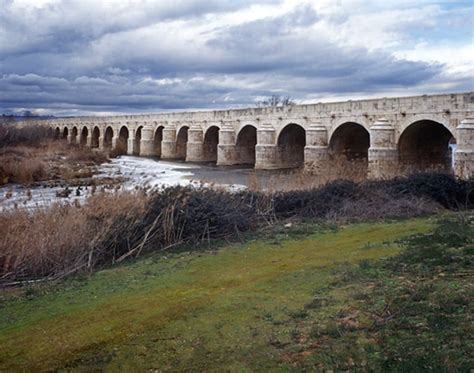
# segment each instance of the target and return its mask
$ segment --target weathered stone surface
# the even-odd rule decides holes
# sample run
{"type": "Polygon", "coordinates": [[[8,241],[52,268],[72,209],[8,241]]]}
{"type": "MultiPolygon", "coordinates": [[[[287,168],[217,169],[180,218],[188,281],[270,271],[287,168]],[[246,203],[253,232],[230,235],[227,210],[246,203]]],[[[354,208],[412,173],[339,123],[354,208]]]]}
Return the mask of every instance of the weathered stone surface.
{"type": "Polygon", "coordinates": [[[457,138],[458,142],[454,160],[454,169],[457,176],[466,179],[474,179],[474,117],[469,117],[462,121],[460,125],[457,128],[457,138]]]}
{"type": "Polygon", "coordinates": [[[219,165],[254,164],[255,168],[269,169],[305,166],[319,172],[334,166],[332,159],[344,159],[367,165],[367,174],[373,178],[391,177],[411,167],[453,169],[458,176],[471,179],[474,174],[474,92],[463,93],[392,98],[260,108],[105,117],[81,117],[39,121],[38,124],[47,126],[70,142],[101,148],[126,147],[125,153],[146,156],[160,156],[165,159],[181,158],[190,161],[212,161],[219,165]],[[450,149],[457,149],[449,154],[448,143],[450,149]]]}

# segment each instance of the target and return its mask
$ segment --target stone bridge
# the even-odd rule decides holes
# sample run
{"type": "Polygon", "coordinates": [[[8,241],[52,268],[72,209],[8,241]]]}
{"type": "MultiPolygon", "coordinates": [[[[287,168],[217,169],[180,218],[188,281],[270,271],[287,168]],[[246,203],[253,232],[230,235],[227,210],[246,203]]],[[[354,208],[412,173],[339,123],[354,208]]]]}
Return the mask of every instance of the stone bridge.
{"type": "Polygon", "coordinates": [[[322,173],[337,167],[347,167],[348,171],[355,164],[361,166],[370,178],[391,177],[407,169],[421,170],[435,168],[453,172],[461,178],[474,178],[474,92],[464,93],[377,99],[258,108],[101,117],[74,117],[37,122],[51,128],[58,138],[66,138],[69,142],[100,149],[109,149],[119,153],[143,156],[157,156],[163,159],[179,159],[191,162],[214,162],[218,165],[253,165],[257,169],[273,169],[303,167],[311,168],[315,173],[322,173]]]}

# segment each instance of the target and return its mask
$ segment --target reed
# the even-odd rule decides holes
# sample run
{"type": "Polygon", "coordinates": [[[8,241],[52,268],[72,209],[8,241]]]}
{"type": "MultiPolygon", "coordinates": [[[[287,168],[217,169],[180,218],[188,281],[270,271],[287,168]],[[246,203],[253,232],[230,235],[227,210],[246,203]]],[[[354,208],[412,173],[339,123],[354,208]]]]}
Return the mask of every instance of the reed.
{"type": "Polygon", "coordinates": [[[106,162],[108,159],[105,153],[82,146],[68,144],[65,140],[59,140],[43,139],[39,143],[27,145],[23,144],[0,147],[0,185],[11,183],[16,183],[24,185],[30,185],[36,182],[57,179],[68,180],[83,177],[91,177],[93,172],[92,166],[106,162]]]}
{"type": "Polygon", "coordinates": [[[56,279],[78,271],[90,271],[130,258],[135,258],[146,252],[163,250],[184,243],[198,244],[216,239],[235,239],[240,237],[240,233],[271,225],[286,219],[311,219],[325,222],[376,221],[389,218],[406,218],[429,214],[442,209],[468,209],[474,207],[474,183],[457,180],[446,174],[421,174],[410,177],[384,181],[356,183],[349,181],[336,181],[314,189],[299,191],[267,193],[244,191],[236,193],[209,188],[173,187],[153,191],[117,192],[97,192],[83,204],[58,205],[32,213],[19,209],[0,214],[0,282],[22,281],[41,278],[56,279]]]}

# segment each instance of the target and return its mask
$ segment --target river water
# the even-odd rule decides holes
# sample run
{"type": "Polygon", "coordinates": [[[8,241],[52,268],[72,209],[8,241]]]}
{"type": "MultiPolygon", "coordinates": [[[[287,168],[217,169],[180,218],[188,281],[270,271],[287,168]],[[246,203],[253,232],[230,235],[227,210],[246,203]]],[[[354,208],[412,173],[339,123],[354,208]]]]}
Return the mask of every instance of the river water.
{"type": "MultiPolygon", "coordinates": [[[[240,167],[225,168],[208,165],[199,165],[180,162],[165,161],[129,156],[122,156],[98,166],[92,179],[100,179],[121,178],[120,183],[107,187],[111,189],[131,190],[139,188],[156,188],[175,185],[217,186],[232,190],[238,190],[248,187],[249,179],[254,172],[251,168],[240,167]]],[[[67,197],[61,197],[56,194],[64,192],[65,186],[51,186],[47,182],[33,187],[25,187],[15,184],[10,184],[0,187],[0,212],[14,208],[20,208],[33,209],[48,206],[55,202],[72,203],[84,201],[95,189],[89,186],[71,187],[71,194],[67,197]]]]}

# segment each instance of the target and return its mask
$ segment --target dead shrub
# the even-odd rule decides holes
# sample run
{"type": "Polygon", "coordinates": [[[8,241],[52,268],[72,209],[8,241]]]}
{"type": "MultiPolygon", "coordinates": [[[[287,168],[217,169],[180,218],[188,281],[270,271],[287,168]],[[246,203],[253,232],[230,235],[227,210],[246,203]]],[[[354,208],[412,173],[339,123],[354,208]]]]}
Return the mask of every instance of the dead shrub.
{"type": "Polygon", "coordinates": [[[235,194],[227,191],[208,188],[178,187],[167,188],[152,194],[149,212],[143,219],[146,225],[150,225],[159,217],[163,224],[157,225],[153,234],[160,239],[151,244],[160,245],[171,245],[178,241],[194,242],[233,235],[237,232],[246,231],[250,229],[253,223],[257,223],[258,217],[255,210],[255,204],[246,201],[246,194],[235,194]],[[161,242],[164,236],[165,240],[161,242]]]}
{"type": "Polygon", "coordinates": [[[368,165],[366,160],[362,159],[348,160],[342,156],[331,155],[330,166],[317,165],[309,163],[303,168],[276,170],[269,172],[264,170],[254,171],[249,175],[247,184],[250,190],[257,192],[263,192],[270,193],[311,190],[339,180],[351,180],[355,182],[364,182],[367,178],[368,165]]]}
{"type": "Polygon", "coordinates": [[[383,190],[388,194],[394,197],[399,196],[411,196],[427,198],[436,202],[446,208],[455,209],[472,206],[474,205],[474,181],[465,181],[457,179],[451,175],[444,173],[429,173],[425,172],[421,173],[412,174],[408,176],[395,178],[390,180],[367,182],[363,185],[366,190],[370,190],[374,189],[383,190]]]}
{"type": "Polygon", "coordinates": [[[91,197],[84,206],[79,207],[68,205],[55,205],[49,209],[39,210],[32,214],[24,210],[16,210],[0,214],[0,231],[4,232],[0,238],[0,256],[4,265],[0,278],[7,279],[56,278],[73,271],[91,269],[103,264],[113,262],[118,257],[123,254],[115,244],[116,237],[133,234],[132,227],[139,222],[147,204],[147,198],[141,194],[123,193],[119,195],[107,194],[91,197]]]}
{"type": "Polygon", "coordinates": [[[109,156],[112,158],[118,157],[118,156],[127,154],[127,145],[124,143],[120,141],[118,141],[114,149],[110,149],[109,156]]]}
{"type": "Polygon", "coordinates": [[[378,191],[373,194],[358,198],[345,200],[341,205],[336,208],[328,210],[324,217],[325,220],[330,220],[339,222],[348,221],[362,221],[386,219],[388,218],[393,219],[414,217],[421,216],[436,212],[442,208],[437,202],[426,198],[411,196],[402,196],[397,198],[393,198],[385,192],[378,191]]]}
{"type": "Polygon", "coordinates": [[[100,164],[106,162],[108,159],[107,155],[103,152],[96,150],[98,149],[92,149],[87,147],[79,146],[81,147],[75,146],[77,147],[70,147],[69,151],[66,156],[66,161],[71,162],[83,163],[88,164],[100,164]]]}
{"type": "Polygon", "coordinates": [[[32,214],[19,210],[0,214],[0,231],[5,232],[0,238],[0,279],[7,281],[40,278],[58,278],[79,270],[90,270],[132,257],[137,257],[144,252],[163,249],[183,243],[209,242],[217,238],[234,238],[242,232],[254,229],[264,224],[272,224],[279,219],[295,218],[330,219],[341,221],[411,217],[432,212],[444,207],[453,209],[474,207],[474,183],[461,181],[445,175],[426,175],[388,181],[357,183],[350,181],[340,181],[328,184],[323,187],[305,191],[266,193],[243,191],[236,193],[208,188],[172,187],[146,193],[142,191],[131,193],[96,193],[82,206],[77,205],[55,206],[32,214]]]}
{"type": "Polygon", "coordinates": [[[47,176],[46,168],[44,162],[36,158],[26,158],[15,156],[0,157],[2,163],[0,167],[1,184],[5,184],[11,182],[26,185],[32,184],[33,182],[38,181],[45,180],[47,176]]]}
{"type": "Polygon", "coordinates": [[[207,241],[220,237],[230,237],[240,231],[246,231],[257,225],[258,217],[252,205],[247,202],[243,195],[209,189],[200,189],[176,187],[154,192],[147,197],[143,192],[110,194],[106,193],[96,194],[88,199],[84,206],[68,205],[64,206],[56,205],[46,210],[40,210],[32,214],[21,210],[17,210],[0,215],[0,230],[7,233],[0,239],[0,259],[5,264],[0,276],[4,280],[23,280],[41,278],[58,278],[70,273],[78,271],[90,270],[131,257],[137,257],[143,252],[160,249],[186,242],[196,242],[207,241]]]}
{"type": "Polygon", "coordinates": [[[26,145],[22,144],[0,148],[0,185],[11,182],[25,185],[29,185],[35,182],[48,180],[59,179],[68,180],[80,178],[88,178],[92,177],[94,171],[93,166],[107,161],[108,159],[105,153],[98,150],[80,146],[71,145],[63,140],[55,140],[47,139],[33,145],[26,145]]]}
{"type": "Polygon", "coordinates": [[[70,180],[76,179],[91,178],[93,175],[93,171],[89,168],[82,168],[82,167],[78,169],[75,167],[74,168],[70,167],[60,167],[58,174],[60,178],[60,179],[65,180],[72,181],[70,180]]]}
{"type": "Polygon", "coordinates": [[[24,145],[35,146],[40,144],[43,140],[50,139],[54,138],[54,134],[46,127],[35,125],[27,125],[23,126],[10,123],[11,124],[0,123],[0,147],[12,146],[19,145],[24,145]]]}

